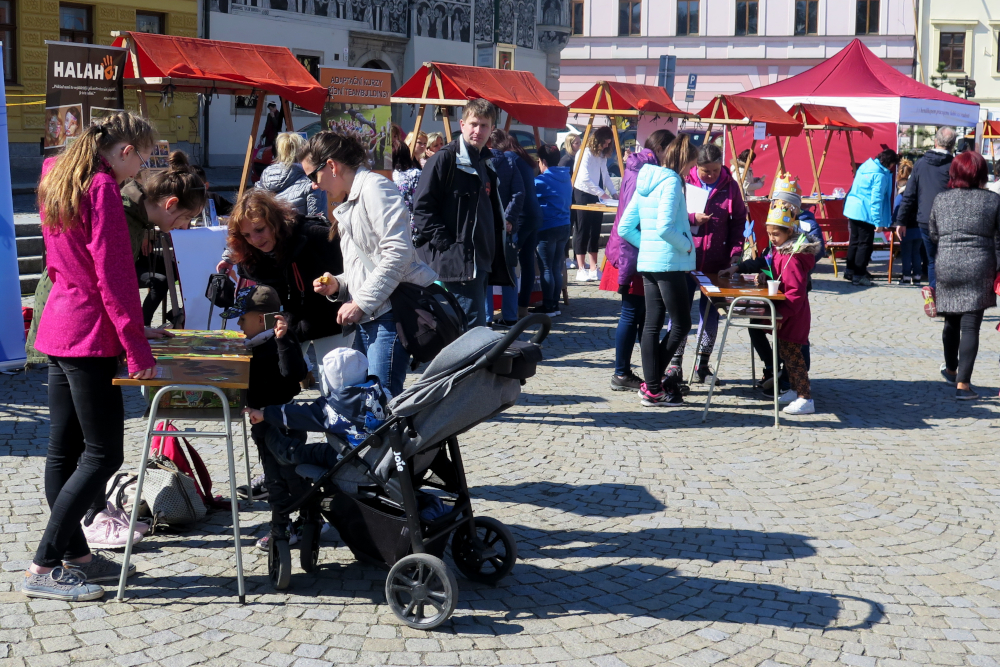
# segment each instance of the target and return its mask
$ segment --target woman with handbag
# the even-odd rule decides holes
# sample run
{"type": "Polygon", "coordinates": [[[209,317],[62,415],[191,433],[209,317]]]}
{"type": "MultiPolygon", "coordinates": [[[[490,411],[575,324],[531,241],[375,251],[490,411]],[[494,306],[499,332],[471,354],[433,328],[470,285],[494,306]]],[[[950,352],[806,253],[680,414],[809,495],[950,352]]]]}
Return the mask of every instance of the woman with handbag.
{"type": "Polygon", "coordinates": [[[957,400],[973,400],[978,396],[971,388],[971,377],[979,346],[979,332],[985,309],[997,306],[995,281],[1000,263],[1000,196],[986,189],[987,169],[985,158],[973,151],[965,151],[957,155],[951,163],[947,188],[935,197],[929,219],[929,237],[936,247],[935,265],[937,282],[936,299],[938,313],[945,319],[942,337],[945,361],[940,372],[948,385],[955,386],[957,400]]]}
{"type": "Polygon", "coordinates": [[[331,238],[339,232],[344,268],[337,276],[328,272],[313,282],[315,292],[341,302],[338,323],[359,325],[353,346],[368,357],[370,371],[394,397],[402,392],[409,357],[397,333],[396,322],[389,299],[399,284],[410,283],[423,287],[433,283],[438,276],[430,267],[418,260],[412,241],[409,212],[392,181],[367,169],[367,151],[357,138],[326,131],[314,135],[303,150],[302,163],[315,188],[324,190],[333,201],[344,201],[333,210],[334,219],[331,238]]]}

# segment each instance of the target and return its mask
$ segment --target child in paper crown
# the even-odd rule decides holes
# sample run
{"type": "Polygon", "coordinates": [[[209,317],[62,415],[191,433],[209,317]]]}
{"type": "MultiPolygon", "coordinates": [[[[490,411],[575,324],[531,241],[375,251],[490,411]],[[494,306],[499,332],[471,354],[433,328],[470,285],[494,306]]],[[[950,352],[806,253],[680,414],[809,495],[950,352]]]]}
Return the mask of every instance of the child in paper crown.
{"type": "MultiPolygon", "coordinates": [[[[815,264],[819,242],[817,238],[804,233],[797,227],[796,216],[802,199],[784,195],[774,199],[765,224],[770,242],[768,252],[758,259],[745,261],[719,275],[730,275],[735,272],[746,273],[759,271],[772,280],[777,280],[786,299],[776,304],[778,312],[781,316],[778,333],[779,354],[785,365],[792,388],[780,397],[780,402],[790,404],[782,411],[788,414],[810,414],[816,411],[811,395],[807,367],[801,348],[808,343],[811,315],[808,299],[808,287],[809,275],[815,264]]],[[[758,347],[756,339],[753,346],[758,347]]]]}
{"type": "Polygon", "coordinates": [[[377,377],[369,375],[367,358],[361,352],[348,348],[336,348],[323,357],[322,366],[324,395],[309,405],[289,404],[268,406],[260,410],[248,410],[252,424],[263,422],[295,432],[308,431],[327,433],[327,443],[306,443],[304,439],[296,437],[282,437],[277,429],[271,429],[272,437],[266,440],[267,447],[277,460],[284,465],[312,464],[329,468],[334,465],[344,450],[334,438],[347,443],[352,448],[360,444],[385,421],[389,413],[387,404],[391,397],[381,386],[377,377]]]}

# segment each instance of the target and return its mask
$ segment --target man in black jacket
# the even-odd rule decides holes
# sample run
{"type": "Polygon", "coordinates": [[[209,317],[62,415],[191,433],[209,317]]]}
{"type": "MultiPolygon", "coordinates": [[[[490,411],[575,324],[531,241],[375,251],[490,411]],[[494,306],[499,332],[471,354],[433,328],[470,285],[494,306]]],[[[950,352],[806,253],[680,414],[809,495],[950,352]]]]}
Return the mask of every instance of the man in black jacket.
{"type": "Polygon", "coordinates": [[[414,242],[420,258],[438,273],[446,288],[456,296],[466,314],[470,327],[486,325],[487,285],[513,286],[514,281],[506,256],[507,235],[512,232],[511,224],[504,219],[497,186],[497,175],[486,145],[495,124],[496,108],[487,100],[475,99],[466,104],[461,122],[462,136],[438,151],[426,163],[414,196],[413,208],[414,242]]]}
{"type": "Polygon", "coordinates": [[[928,257],[928,276],[930,288],[924,288],[925,310],[932,316],[928,308],[933,309],[934,290],[936,286],[935,265],[936,246],[930,239],[928,228],[930,214],[934,199],[947,186],[953,150],[955,146],[957,135],[954,129],[949,127],[942,127],[937,130],[934,140],[934,148],[926,153],[915,164],[903,195],[897,215],[897,231],[902,239],[908,230],[919,226],[928,257]]]}
{"type": "MultiPolygon", "coordinates": [[[[266,285],[258,284],[239,291],[232,307],[223,313],[225,319],[239,318],[239,325],[247,337],[246,344],[252,350],[247,397],[247,406],[260,409],[266,406],[288,403],[298,394],[301,382],[308,373],[299,343],[283,315],[276,315],[274,329],[266,329],[265,314],[276,313],[281,310],[281,302],[276,290],[266,285]]],[[[272,511],[271,535],[288,539],[288,514],[282,510],[303,490],[302,481],[294,472],[294,466],[282,466],[266,446],[265,437],[267,429],[278,428],[264,423],[252,425],[251,431],[264,472],[269,505],[272,511]]]]}

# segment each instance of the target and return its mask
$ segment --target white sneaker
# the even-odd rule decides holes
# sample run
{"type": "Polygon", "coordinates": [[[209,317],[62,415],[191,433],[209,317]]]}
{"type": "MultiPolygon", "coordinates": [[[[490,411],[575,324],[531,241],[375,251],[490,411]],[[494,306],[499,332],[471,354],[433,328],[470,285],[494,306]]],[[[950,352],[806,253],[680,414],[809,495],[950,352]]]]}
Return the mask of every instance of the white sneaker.
{"type": "Polygon", "coordinates": [[[797,398],[781,411],[785,414],[795,415],[806,414],[811,414],[815,413],[814,401],[811,399],[797,398]]]}
{"type": "Polygon", "coordinates": [[[576,280],[578,282],[586,282],[591,280],[590,271],[584,269],[580,269],[577,271],[576,280]]]}
{"type": "Polygon", "coordinates": [[[599,281],[601,277],[601,273],[598,269],[594,268],[589,271],[590,280],[595,281],[599,281]]]}
{"type": "MultiPolygon", "coordinates": [[[[99,548],[112,549],[126,547],[128,532],[128,525],[102,511],[97,514],[90,526],[82,526],[88,545],[91,549],[99,548]]],[[[144,538],[140,532],[136,531],[133,535],[133,544],[139,543],[144,538]]]]}
{"type": "Polygon", "coordinates": [[[789,404],[794,402],[798,397],[797,393],[794,389],[790,389],[779,396],[779,404],[789,404]]]}

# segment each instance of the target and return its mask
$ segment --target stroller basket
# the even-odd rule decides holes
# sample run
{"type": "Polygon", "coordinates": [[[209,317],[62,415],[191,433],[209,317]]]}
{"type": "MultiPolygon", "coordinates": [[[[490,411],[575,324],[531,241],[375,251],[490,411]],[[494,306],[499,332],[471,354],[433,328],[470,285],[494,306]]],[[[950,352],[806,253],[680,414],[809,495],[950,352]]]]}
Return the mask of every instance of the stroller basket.
{"type": "MultiPolygon", "coordinates": [[[[383,504],[377,508],[373,505],[378,501],[369,501],[353,498],[344,494],[336,494],[331,500],[329,512],[323,513],[358,559],[380,560],[390,567],[412,552],[412,541],[405,513],[383,504]]],[[[450,535],[445,534],[425,545],[425,552],[441,558],[450,535]]]]}

